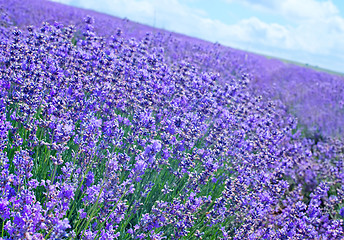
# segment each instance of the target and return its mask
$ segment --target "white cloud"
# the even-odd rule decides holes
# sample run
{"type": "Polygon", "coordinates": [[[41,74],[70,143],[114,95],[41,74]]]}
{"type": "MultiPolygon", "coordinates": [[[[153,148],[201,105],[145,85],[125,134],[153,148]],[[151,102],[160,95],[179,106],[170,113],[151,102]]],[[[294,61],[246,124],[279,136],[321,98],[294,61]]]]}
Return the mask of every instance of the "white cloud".
{"type": "Polygon", "coordinates": [[[264,13],[281,17],[290,22],[287,26],[270,23],[265,23],[258,19],[254,20],[247,19],[245,25],[242,21],[236,24],[242,27],[270,45],[271,42],[273,46],[278,46],[283,49],[290,50],[297,50],[304,51],[311,54],[330,54],[337,53],[344,54],[344,19],[339,15],[339,11],[331,1],[302,0],[286,0],[282,1],[278,0],[227,0],[227,2],[235,2],[243,4],[251,8],[264,13]],[[267,33],[265,36],[261,33],[265,31],[267,33]],[[252,28],[255,28],[255,32],[252,33],[252,28]]]}
{"type": "Polygon", "coordinates": [[[335,5],[331,1],[301,0],[285,0],[283,1],[277,0],[227,0],[227,2],[238,2],[257,9],[258,10],[264,10],[281,16],[290,19],[288,20],[296,21],[310,19],[321,19],[330,17],[339,13],[339,12],[335,5]]]}
{"type": "Polygon", "coordinates": [[[317,19],[326,19],[338,14],[339,12],[337,8],[336,8],[331,1],[320,2],[313,0],[287,0],[289,1],[284,1],[280,6],[280,10],[283,14],[291,19],[297,18],[298,19],[312,20],[317,19]]]}
{"type": "Polygon", "coordinates": [[[54,0],[52,1],[57,2],[65,4],[72,4],[70,3],[74,0],[54,0]]]}

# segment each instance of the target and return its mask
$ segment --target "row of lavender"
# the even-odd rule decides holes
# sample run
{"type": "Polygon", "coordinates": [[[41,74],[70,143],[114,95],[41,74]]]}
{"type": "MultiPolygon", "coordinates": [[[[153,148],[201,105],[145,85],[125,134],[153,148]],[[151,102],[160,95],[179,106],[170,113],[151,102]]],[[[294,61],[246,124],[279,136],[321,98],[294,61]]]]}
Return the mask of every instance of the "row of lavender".
{"type": "Polygon", "coordinates": [[[212,44],[204,42],[195,42],[185,39],[179,39],[172,35],[160,34],[155,35],[156,40],[153,45],[164,46],[167,58],[172,62],[177,60],[185,60],[196,65],[200,71],[211,71],[221,74],[221,82],[229,82],[232,75],[240,76],[243,72],[250,75],[250,82],[249,86],[252,92],[255,92],[268,98],[278,100],[286,107],[288,111],[299,119],[300,128],[304,130],[306,136],[313,137],[320,135],[324,137],[329,137],[329,136],[342,138],[344,131],[344,76],[329,74],[330,73],[316,71],[312,69],[285,63],[276,59],[269,59],[265,57],[236,50],[216,44],[212,44]]]}
{"type": "MultiPolygon", "coordinates": [[[[98,37],[93,30],[92,18],[88,18],[76,28],[45,24],[20,30],[11,28],[10,23],[4,24],[1,45],[0,111],[1,171],[0,225],[2,239],[159,239],[195,239],[201,236],[205,239],[322,239],[339,239],[343,237],[344,196],[343,181],[343,143],[337,140],[318,142],[303,138],[295,130],[297,122],[283,108],[252,93],[250,84],[251,76],[242,74],[247,67],[237,65],[235,57],[231,63],[237,71],[220,75],[207,72],[214,68],[203,69],[205,62],[189,64],[183,58],[192,54],[175,51],[175,57],[169,53],[177,44],[161,35],[147,35],[140,41],[121,37],[120,30],[111,38],[98,37]]],[[[203,57],[212,58],[204,52],[203,57]]]]}
{"type": "Polygon", "coordinates": [[[97,17],[97,21],[94,26],[96,32],[102,36],[109,37],[115,33],[118,27],[124,31],[126,38],[134,37],[138,39],[143,39],[148,31],[154,34],[154,46],[160,46],[164,48],[167,62],[172,62],[182,60],[192,63],[200,72],[207,71],[215,72],[221,75],[221,81],[228,82],[233,74],[239,76],[244,72],[251,75],[250,88],[262,95],[281,101],[288,111],[299,119],[299,124],[306,136],[315,138],[332,136],[342,137],[344,133],[344,110],[344,93],[344,77],[316,71],[312,69],[284,63],[280,61],[218,45],[161,30],[157,31],[153,28],[113,17],[86,10],[77,10],[72,7],[64,6],[56,3],[39,0],[17,0],[8,5],[8,1],[1,0],[0,4],[6,5],[6,9],[15,25],[20,26],[33,25],[38,26],[44,21],[52,23],[56,20],[67,25],[72,24],[78,26],[82,25],[82,18],[87,14],[97,17]],[[53,11],[57,7],[62,11],[53,11]]]}

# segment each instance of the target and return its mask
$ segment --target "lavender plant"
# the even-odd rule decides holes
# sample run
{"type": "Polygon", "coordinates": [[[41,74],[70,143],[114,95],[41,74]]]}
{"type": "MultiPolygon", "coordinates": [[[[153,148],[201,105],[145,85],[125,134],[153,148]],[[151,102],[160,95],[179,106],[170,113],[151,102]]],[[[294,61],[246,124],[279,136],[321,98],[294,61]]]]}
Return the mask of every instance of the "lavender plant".
{"type": "MultiPolygon", "coordinates": [[[[40,13],[24,28],[27,23],[23,17],[10,22],[12,16],[29,16],[33,10],[24,12],[8,4],[5,15],[9,25],[5,23],[0,45],[0,169],[1,173],[0,222],[2,239],[260,239],[343,239],[344,196],[343,181],[343,141],[333,138],[306,138],[298,127],[298,122],[281,102],[269,99],[270,93],[261,88],[262,98],[251,84],[255,82],[254,71],[242,59],[242,55],[235,53],[227,55],[218,44],[207,50],[201,42],[194,44],[163,34],[139,34],[137,39],[115,27],[111,36],[102,33],[93,17],[87,15],[82,21],[72,22],[83,13],[73,8],[57,12],[40,13]],[[70,14],[63,22],[39,23],[50,14],[51,19],[70,14]]],[[[18,0],[15,4],[26,4],[18,0]]]]}

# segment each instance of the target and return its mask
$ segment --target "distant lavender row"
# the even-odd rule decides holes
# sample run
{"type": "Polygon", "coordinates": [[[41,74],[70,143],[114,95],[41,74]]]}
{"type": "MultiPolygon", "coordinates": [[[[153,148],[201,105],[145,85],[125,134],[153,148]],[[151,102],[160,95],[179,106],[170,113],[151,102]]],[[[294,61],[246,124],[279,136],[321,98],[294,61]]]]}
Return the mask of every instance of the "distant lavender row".
{"type": "MultiPolygon", "coordinates": [[[[221,54],[220,46],[208,49],[163,34],[143,36],[141,41],[128,38],[117,29],[111,37],[105,38],[94,32],[92,17],[87,17],[75,27],[63,27],[58,23],[24,27],[21,31],[3,18],[0,51],[0,199],[0,223],[2,239],[200,239],[343,239],[344,197],[344,143],[330,138],[325,141],[303,138],[296,128],[297,121],[279,104],[264,97],[269,95],[262,88],[263,98],[255,94],[250,84],[255,75],[243,73],[248,69],[233,55],[226,55],[230,72],[223,73],[218,70],[229,71],[222,62],[213,67],[214,53],[221,54]]],[[[55,6],[50,19],[64,11],[55,6]]],[[[25,14],[26,7],[16,14],[25,14]]]]}
{"type": "Polygon", "coordinates": [[[344,77],[323,72],[316,71],[312,69],[285,63],[275,59],[269,59],[265,57],[236,50],[216,44],[193,42],[189,40],[176,38],[158,34],[157,40],[153,45],[164,46],[166,55],[170,62],[178,60],[185,60],[195,65],[200,71],[209,71],[220,74],[222,83],[230,81],[233,75],[239,76],[243,73],[249,74],[251,91],[263,95],[268,98],[280,101],[290,113],[294,114],[299,120],[300,126],[309,136],[318,134],[326,136],[333,136],[342,138],[344,135],[344,77]]]}

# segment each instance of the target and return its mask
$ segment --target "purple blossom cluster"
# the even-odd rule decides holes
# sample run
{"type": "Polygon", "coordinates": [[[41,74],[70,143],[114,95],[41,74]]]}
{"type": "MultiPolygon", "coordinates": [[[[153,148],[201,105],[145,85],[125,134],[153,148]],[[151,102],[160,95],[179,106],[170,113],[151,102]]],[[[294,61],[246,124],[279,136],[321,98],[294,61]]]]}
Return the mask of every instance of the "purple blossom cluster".
{"type": "Polygon", "coordinates": [[[157,29],[114,17],[87,10],[78,9],[52,2],[41,0],[14,0],[9,6],[8,1],[0,0],[0,5],[3,4],[6,11],[2,13],[2,31],[6,31],[7,27],[13,25],[24,27],[28,25],[40,26],[43,21],[52,24],[57,21],[66,25],[72,24],[78,28],[77,36],[82,36],[83,20],[84,15],[92,15],[98,19],[92,26],[95,32],[102,36],[109,38],[117,32],[119,27],[124,32],[127,39],[134,37],[141,40],[145,38],[147,32],[152,32],[150,47],[164,47],[165,62],[171,64],[176,61],[185,61],[193,64],[199,72],[213,72],[221,75],[220,82],[230,82],[232,74],[238,77],[245,73],[250,75],[250,89],[271,99],[278,99],[290,113],[298,118],[299,127],[303,129],[303,133],[306,137],[319,138],[319,135],[329,137],[340,137],[344,134],[343,95],[343,76],[317,71],[311,68],[297,65],[238,50],[192,38],[179,34],[157,29]],[[57,7],[61,11],[54,11],[57,7]]]}
{"type": "MultiPolygon", "coordinates": [[[[91,15],[83,16],[84,11],[48,2],[30,1],[31,9],[27,1],[17,0],[3,8],[1,21],[0,56],[0,220],[1,239],[255,239],[343,239],[344,197],[344,143],[340,138],[328,137],[325,133],[321,137],[307,136],[287,107],[297,103],[296,98],[274,99],[279,90],[257,84],[270,69],[258,74],[250,65],[246,55],[215,45],[208,49],[206,43],[199,41],[192,42],[166,34],[137,33],[137,38],[122,32],[120,24],[104,25],[114,30],[105,32],[91,15]],[[58,20],[45,22],[41,23],[47,17],[58,20]]],[[[299,73],[289,68],[291,81],[299,73]]],[[[314,122],[300,122],[312,128],[314,122]]]]}

